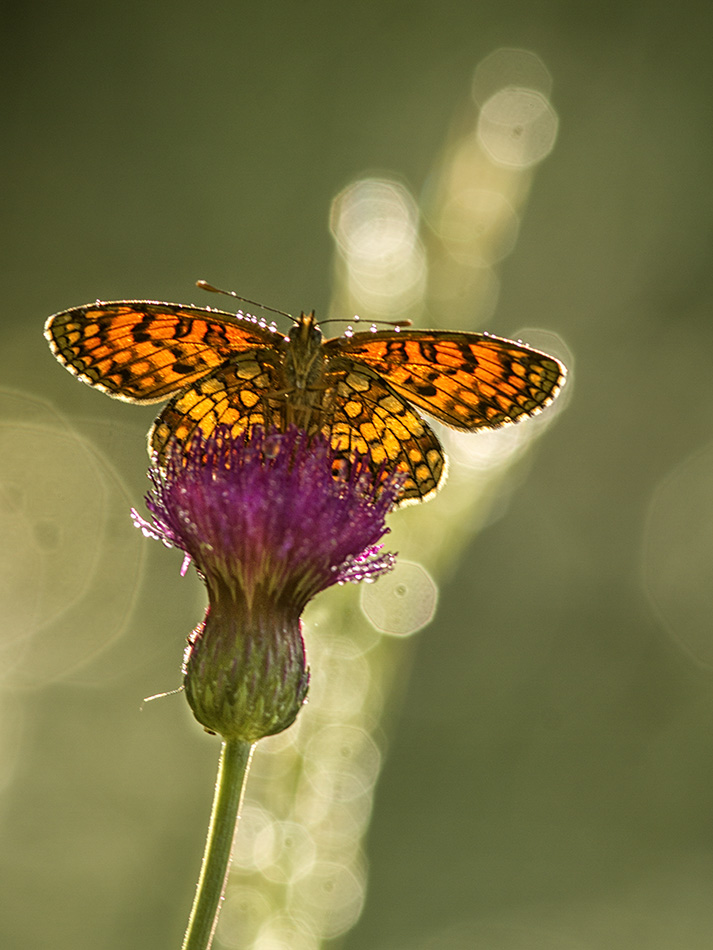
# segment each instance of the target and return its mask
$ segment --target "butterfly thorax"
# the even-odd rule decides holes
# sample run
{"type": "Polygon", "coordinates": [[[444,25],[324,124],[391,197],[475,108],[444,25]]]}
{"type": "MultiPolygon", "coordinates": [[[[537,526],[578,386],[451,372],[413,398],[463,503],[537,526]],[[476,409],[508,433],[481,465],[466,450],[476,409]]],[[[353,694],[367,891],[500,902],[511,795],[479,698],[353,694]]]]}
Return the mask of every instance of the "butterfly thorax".
{"type": "Polygon", "coordinates": [[[286,352],[283,366],[286,407],[286,423],[295,425],[308,430],[314,427],[320,414],[324,395],[323,377],[325,361],[322,332],[316,322],[314,311],[308,314],[302,313],[286,339],[286,352]]]}

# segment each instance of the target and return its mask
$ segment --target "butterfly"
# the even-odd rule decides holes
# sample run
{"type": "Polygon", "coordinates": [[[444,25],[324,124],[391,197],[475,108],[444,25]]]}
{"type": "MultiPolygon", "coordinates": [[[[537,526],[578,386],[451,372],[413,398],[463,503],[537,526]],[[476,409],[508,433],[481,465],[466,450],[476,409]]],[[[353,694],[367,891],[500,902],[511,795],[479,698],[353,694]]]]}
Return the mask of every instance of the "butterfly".
{"type": "Polygon", "coordinates": [[[329,440],[339,462],[348,464],[357,454],[367,455],[374,475],[382,478],[384,471],[403,472],[404,482],[400,503],[430,499],[445,477],[446,459],[438,438],[419,412],[424,411],[446,425],[464,431],[494,428],[536,414],[553,400],[567,373],[560,361],[524,345],[483,333],[409,329],[396,325],[388,329],[353,332],[325,340],[313,312],[300,314],[286,335],[253,316],[207,308],[152,301],[121,301],[92,303],[55,314],[46,322],[45,335],[56,358],[82,381],[118,399],[139,404],[169,400],[148,432],[149,451],[161,464],[171,443],[187,450],[196,432],[206,436],[218,425],[228,425],[235,435],[261,427],[294,425],[309,432],[322,432],[329,440]]]}

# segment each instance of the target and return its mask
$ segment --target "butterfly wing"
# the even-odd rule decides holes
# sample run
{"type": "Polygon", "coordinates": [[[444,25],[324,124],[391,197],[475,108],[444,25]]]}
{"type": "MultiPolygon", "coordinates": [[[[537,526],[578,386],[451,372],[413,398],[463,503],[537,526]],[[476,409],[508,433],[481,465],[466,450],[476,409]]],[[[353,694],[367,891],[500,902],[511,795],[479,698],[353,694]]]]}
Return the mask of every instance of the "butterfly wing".
{"type": "Polygon", "coordinates": [[[280,345],[284,338],[281,334],[222,311],[149,301],[95,302],[56,314],[46,322],[45,334],[56,357],[71,372],[84,382],[116,398],[135,403],[151,403],[161,401],[201,379],[223,364],[237,352],[280,345]]]}
{"type": "Polygon", "coordinates": [[[325,344],[330,355],[360,361],[376,371],[396,392],[413,404],[449,426],[466,431],[495,427],[535,414],[551,402],[564,381],[565,369],[557,360],[521,344],[488,335],[462,332],[403,330],[396,332],[391,330],[372,333],[359,333],[350,338],[333,338],[325,344]]]}
{"type": "Polygon", "coordinates": [[[396,391],[375,373],[357,363],[341,360],[337,367],[328,369],[325,377],[326,389],[322,430],[344,463],[349,464],[356,455],[368,455],[369,464],[376,479],[394,471],[405,473],[402,499],[426,499],[436,492],[445,475],[446,459],[437,437],[425,422],[396,391]]]}
{"type": "Polygon", "coordinates": [[[273,394],[279,391],[280,359],[278,350],[249,350],[233,356],[231,362],[220,367],[174,397],[162,411],[152,426],[148,437],[150,454],[156,454],[160,462],[165,461],[167,446],[170,440],[185,449],[198,432],[205,438],[219,425],[230,425],[234,437],[246,431],[249,435],[255,426],[265,429],[272,425],[280,425],[284,407],[284,400],[273,394]]]}

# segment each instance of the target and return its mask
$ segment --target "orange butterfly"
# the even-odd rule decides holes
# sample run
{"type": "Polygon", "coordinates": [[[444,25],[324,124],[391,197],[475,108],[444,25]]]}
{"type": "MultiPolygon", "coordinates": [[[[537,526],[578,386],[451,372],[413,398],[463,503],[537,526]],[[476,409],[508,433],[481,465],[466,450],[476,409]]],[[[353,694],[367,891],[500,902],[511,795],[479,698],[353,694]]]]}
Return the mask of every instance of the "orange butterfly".
{"type": "Polygon", "coordinates": [[[209,434],[218,424],[229,424],[235,434],[273,425],[283,429],[291,423],[310,432],[322,431],[343,461],[368,451],[375,474],[383,467],[406,474],[402,500],[425,500],[436,492],[445,474],[446,460],[438,439],[414,407],[461,431],[493,428],[537,413],[555,397],[567,372],[560,362],[528,346],[484,334],[395,328],[353,333],[325,340],[313,314],[302,313],[286,336],[254,317],[205,308],[150,301],[97,302],[58,313],[48,319],[44,332],[57,359],[80,380],[116,398],[135,403],[154,403],[170,398],[149,432],[149,451],[163,460],[170,439],[187,447],[195,433],[209,434]]]}

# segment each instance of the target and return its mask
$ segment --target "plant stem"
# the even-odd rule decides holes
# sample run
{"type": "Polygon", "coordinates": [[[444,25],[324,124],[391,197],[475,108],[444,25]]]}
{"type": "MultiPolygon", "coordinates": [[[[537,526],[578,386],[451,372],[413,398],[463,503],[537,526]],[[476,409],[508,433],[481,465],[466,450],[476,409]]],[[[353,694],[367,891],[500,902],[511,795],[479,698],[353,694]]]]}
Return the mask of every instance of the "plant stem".
{"type": "Polygon", "coordinates": [[[232,739],[223,741],[209,827],[200,875],[183,945],[181,950],[210,950],[230,866],[234,834],[242,801],[253,745],[245,741],[232,739]]]}

